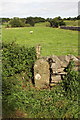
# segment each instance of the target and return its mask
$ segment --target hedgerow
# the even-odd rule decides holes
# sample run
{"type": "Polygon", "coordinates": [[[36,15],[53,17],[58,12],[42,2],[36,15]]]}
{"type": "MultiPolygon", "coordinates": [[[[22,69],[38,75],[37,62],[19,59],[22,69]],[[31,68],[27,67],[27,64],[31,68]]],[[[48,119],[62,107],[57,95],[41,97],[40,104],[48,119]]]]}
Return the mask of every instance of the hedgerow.
{"type": "Polygon", "coordinates": [[[36,54],[35,49],[34,47],[29,48],[21,47],[13,42],[12,43],[8,43],[8,44],[3,43],[2,48],[3,52],[2,53],[3,57],[2,61],[3,65],[3,77],[9,77],[14,75],[18,73],[25,72],[26,72],[27,75],[30,79],[32,76],[32,67],[34,63],[36,58],[36,54]]]}
{"type": "Polygon", "coordinates": [[[24,94],[22,89],[24,86],[24,85],[26,86],[27,81],[31,81],[33,78],[33,66],[36,59],[36,55],[35,48],[33,47],[29,48],[23,47],[25,46],[21,47],[19,45],[14,43],[15,42],[10,43],[3,43],[2,46],[2,71],[3,69],[2,74],[2,84],[3,84],[2,88],[3,102],[2,100],[3,106],[3,117],[6,114],[6,117],[11,111],[11,114],[13,110],[13,113],[15,109],[18,108],[22,108],[22,104],[23,105],[21,100],[19,100],[19,98],[22,99],[23,95],[24,94]],[[8,111],[7,114],[6,113],[6,111],[8,111]]]}
{"type": "Polygon", "coordinates": [[[64,78],[62,84],[64,91],[65,89],[65,94],[70,98],[72,99],[73,98],[71,97],[76,98],[75,96],[79,97],[78,96],[79,90],[79,84],[80,76],[79,71],[76,71],[74,70],[75,64],[73,60],[71,60],[65,70],[67,73],[67,74],[64,78]]]}

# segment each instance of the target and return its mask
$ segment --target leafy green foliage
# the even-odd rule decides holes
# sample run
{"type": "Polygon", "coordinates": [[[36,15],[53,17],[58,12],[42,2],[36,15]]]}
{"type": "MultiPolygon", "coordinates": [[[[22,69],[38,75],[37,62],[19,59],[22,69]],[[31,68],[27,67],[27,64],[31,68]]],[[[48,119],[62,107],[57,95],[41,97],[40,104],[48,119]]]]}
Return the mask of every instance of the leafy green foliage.
{"type": "Polygon", "coordinates": [[[2,18],[2,24],[6,22],[10,21],[10,18],[2,18]]]}
{"type": "Polygon", "coordinates": [[[35,48],[34,47],[30,48],[21,47],[13,42],[11,43],[7,43],[9,44],[3,43],[2,46],[3,53],[2,51],[3,56],[2,60],[3,66],[2,65],[3,70],[2,75],[3,79],[2,84],[3,84],[2,88],[3,102],[3,116],[9,114],[11,114],[17,109],[24,108],[23,103],[23,101],[22,103],[24,97],[22,96],[25,96],[25,92],[24,94],[22,87],[23,89],[26,85],[26,82],[32,79],[33,75],[32,76],[33,72],[32,70],[33,66],[34,62],[35,62],[36,56],[35,48]],[[8,111],[7,114],[5,112],[8,111]],[[11,112],[12,110],[13,112],[11,112]]]}
{"type": "Polygon", "coordinates": [[[67,74],[64,78],[63,83],[63,87],[67,96],[72,97],[74,97],[78,95],[79,87],[79,81],[80,77],[78,71],[75,71],[74,68],[75,65],[73,60],[72,59],[65,70],[67,73],[67,74]]]}
{"type": "Polygon", "coordinates": [[[30,48],[26,48],[23,46],[24,47],[19,47],[18,45],[13,42],[12,43],[8,43],[8,44],[3,43],[3,53],[2,51],[3,57],[3,62],[2,60],[3,64],[3,77],[7,77],[12,76],[18,73],[21,73],[23,71],[27,73],[25,74],[29,75],[27,76],[31,78],[32,76],[32,72],[31,74],[32,67],[34,63],[36,58],[36,54],[35,49],[34,47],[30,48]]]}
{"type": "MultiPolygon", "coordinates": [[[[23,110],[26,114],[27,112],[28,117],[30,118],[78,118],[79,111],[77,98],[75,95],[75,100],[68,99],[64,93],[65,92],[61,86],[56,86],[50,90],[39,90],[28,87],[26,88],[28,89],[23,90],[19,84],[15,85],[10,89],[11,94],[7,94],[5,98],[4,100],[3,98],[3,105],[4,109],[3,110],[5,116],[5,110],[9,111],[7,112],[7,116],[11,117],[9,116],[14,113],[12,112],[15,111],[18,109],[23,110]],[[7,98],[7,102],[6,100],[7,98]]],[[[27,116],[25,116],[26,117],[27,119],[27,116]]]]}
{"type": "Polygon", "coordinates": [[[24,23],[24,21],[23,23],[21,19],[20,21],[20,18],[15,17],[9,21],[9,23],[11,26],[12,27],[21,27],[25,26],[24,23]]]}
{"type": "Polygon", "coordinates": [[[62,17],[56,17],[53,19],[49,19],[48,21],[50,22],[50,26],[53,27],[58,27],[63,25],[63,26],[67,25],[65,23],[61,18],[62,17]]]}
{"type": "Polygon", "coordinates": [[[39,17],[33,17],[34,22],[36,23],[45,22],[46,21],[45,18],[39,17]]]}
{"type": "Polygon", "coordinates": [[[24,110],[24,107],[22,102],[23,100],[23,96],[26,94],[23,94],[22,85],[22,81],[20,81],[18,80],[20,79],[15,76],[11,76],[13,77],[8,77],[3,79],[2,84],[3,84],[2,89],[2,96],[3,94],[2,98],[3,99],[2,102],[3,107],[2,105],[3,109],[3,118],[8,117],[10,117],[13,113],[14,115],[14,113],[16,110],[22,108],[20,109],[24,110]]]}
{"type": "Polygon", "coordinates": [[[26,19],[26,23],[31,25],[32,26],[36,25],[35,24],[33,17],[27,17],[26,19]]]}

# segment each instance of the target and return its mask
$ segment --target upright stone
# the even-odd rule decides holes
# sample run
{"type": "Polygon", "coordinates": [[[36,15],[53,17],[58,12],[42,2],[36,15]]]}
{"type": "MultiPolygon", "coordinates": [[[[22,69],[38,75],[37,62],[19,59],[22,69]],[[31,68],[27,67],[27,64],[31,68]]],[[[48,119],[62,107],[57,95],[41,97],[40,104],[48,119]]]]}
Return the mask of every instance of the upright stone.
{"type": "Polygon", "coordinates": [[[43,59],[40,59],[36,61],[34,67],[34,74],[35,86],[38,88],[47,88],[45,87],[49,86],[49,80],[50,76],[49,65],[47,61],[43,59]]]}
{"type": "Polygon", "coordinates": [[[38,60],[40,58],[41,50],[41,45],[40,44],[36,46],[36,54],[38,60]]]}

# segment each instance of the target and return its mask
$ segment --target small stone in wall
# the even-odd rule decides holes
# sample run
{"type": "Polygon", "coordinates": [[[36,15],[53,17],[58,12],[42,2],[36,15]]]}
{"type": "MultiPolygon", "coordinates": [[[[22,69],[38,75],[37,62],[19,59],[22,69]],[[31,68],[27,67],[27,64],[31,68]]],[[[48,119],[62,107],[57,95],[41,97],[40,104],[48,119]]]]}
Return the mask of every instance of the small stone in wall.
{"type": "Polygon", "coordinates": [[[52,79],[52,81],[50,81],[56,83],[61,82],[61,76],[60,75],[56,75],[51,77],[52,79]]]}

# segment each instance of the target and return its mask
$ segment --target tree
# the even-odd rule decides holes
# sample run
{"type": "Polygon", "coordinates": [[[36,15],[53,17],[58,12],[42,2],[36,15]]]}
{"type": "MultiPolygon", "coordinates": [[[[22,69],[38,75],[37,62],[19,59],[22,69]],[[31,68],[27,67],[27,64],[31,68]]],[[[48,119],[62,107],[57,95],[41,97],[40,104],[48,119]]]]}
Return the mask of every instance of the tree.
{"type": "Polygon", "coordinates": [[[50,24],[53,25],[50,27],[58,27],[58,22],[57,18],[53,18],[55,19],[52,19],[50,24]]]}
{"type": "Polygon", "coordinates": [[[64,21],[62,19],[59,23],[59,26],[65,26],[66,25],[64,21]]]}
{"type": "Polygon", "coordinates": [[[24,25],[24,24],[18,17],[14,17],[14,18],[10,20],[9,24],[11,24],[11,27],[23,27],[24,25]]]}
{"type": "Polygon", "coordinates": [[[35,24],[34,19],[33,21],[33,17],[27,17],[26,20],[26,22],[24,23],[29,24],[32,26],[36,25],[35,24]]]}
{"type": "Polygon", "coordinates": [[[4,23],[8,23],[6,22],[10,21],[10,18],[2,18],[2,24],[4,23]]]}
{"type": "Polygon", "coordinates": [[[58,27],[64,25],[65,25],[65,23],[60,16],[58,17],[53,18],[55,19],[48,19],[48,22],[50,22],[50,27],[58,27]]]}
{"type": "Polygon", "coordinates": [[[45,22],[45,19],[41,17],[35,17],[33,18],[35,23],[44,22],[45,22]]]}
{"type": "Polygon", "coordinates": [[[77,20],[80,20],[80,15],[78,15],[77,18],[77,20]]]}

